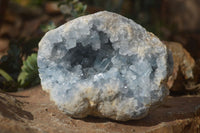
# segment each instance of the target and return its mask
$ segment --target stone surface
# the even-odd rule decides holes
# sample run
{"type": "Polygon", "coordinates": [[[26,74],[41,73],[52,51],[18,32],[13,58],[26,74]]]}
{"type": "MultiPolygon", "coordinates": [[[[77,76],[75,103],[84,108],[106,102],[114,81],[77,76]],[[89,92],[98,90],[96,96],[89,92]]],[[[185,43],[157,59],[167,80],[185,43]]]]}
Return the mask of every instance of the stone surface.
{"type": "Polygon", "coordinates": [[[56,106],[53,102],[49,100],[49,96],[47,92],[42,91],[41,87],[36,87],[28,90],[15,93],[4,94],[0,93],[0,133],[65,133],[133,133],[158,133],[162,132],[167,133],[199,133],[200,129],[199,127],[200,123],[200,111],[199,107],[200,103],[200,96],[194,96],[168,97],[166,103],[162,105],[157,109],[153,111],[150,111],[149,115],[143,119],[135,121],[135,120],[124,122],[118,122],[107,119],[103,119],[91,117],[89,117],[82,119],[72,119],[58,110],[56,106]]]}
{"type": "Polygon", "coordinates": [[[133,21],[117,14],[104,11],[98,13],[78,18],[67,23],[47,33],[42,39],[39,44],[38,59],[39,72],[43,89],[44,90],[50,93],[51,98],[59,108],[61,110],[71,117],[82,118],[90,115],[109,118],[116,120],[123,121],[142,118],[147,115],[149,109],[158,105],[163,101],[168,93],[168,89],[166,89],[166,82],[168,71],[171,66],[168,62],[168,55],[166,47],[158,38],[133,21]]]}
{"type": "Polygon", "coordinates": [[[182,91],[186,89],[187,89],[184,85],[184,84],[186,85],[186,80],[192,80],[194,77],[193,70],[195,66],[195,62],[193,58],[191,57],[190,53],[188,53],[186,49],[184,49],[182,45],[180,43],[174,42],[169,42],[165,41],[162,43],[166,44],[167,47],[172,53],[174,63],[173,66],[173,74],[169,76],[168,82],[167,84],[171,91],[182,91]],[[183,82],[184,80],[185,82],[183,82]]]}

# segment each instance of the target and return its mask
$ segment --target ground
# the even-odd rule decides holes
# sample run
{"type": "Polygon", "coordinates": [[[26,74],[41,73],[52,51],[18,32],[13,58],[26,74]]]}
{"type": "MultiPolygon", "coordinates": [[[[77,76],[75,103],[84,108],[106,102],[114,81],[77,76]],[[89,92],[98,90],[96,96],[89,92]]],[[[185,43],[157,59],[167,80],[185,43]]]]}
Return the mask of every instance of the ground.
{"type": "Polygon", "coordinates": [[[23,133],[63,133],[101,133],[139,133],[137,132],[156,133],[162,132],[171,133],[186,133],[190,132],[194,133],[200,132],[200,96],[185,96],[173,97],[169,96],[164,104],[158,108],[150,112],[148,116],[143,119],[139,120],[135,120],[126,122],[119,122],[106,119],[91,117],[92,116],[82,119],[75,119],[71,118],[59,111],[57,107],[50,100],[48,93],[44,92],[41,88],[41,86],[38,86],[27,90],[14,93],[0,93],[0,133],[14,133],[18,132],[23,133]]]}

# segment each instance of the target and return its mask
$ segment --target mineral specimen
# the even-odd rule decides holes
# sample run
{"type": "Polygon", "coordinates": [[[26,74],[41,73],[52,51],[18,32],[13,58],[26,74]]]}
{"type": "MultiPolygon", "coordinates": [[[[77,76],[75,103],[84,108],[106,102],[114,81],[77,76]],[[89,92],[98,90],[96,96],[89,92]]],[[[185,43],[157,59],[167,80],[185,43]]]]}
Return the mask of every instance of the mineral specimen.
{"type": "Polygon", "coordinates": [[[102,11],[94,14],[77,18],[55,29],[48,32],[42,39],[39,44],[38,59],[39,72],[43,89],[44,90],[50,93],[51,98],[59,108],[61,110],[68,115],[77,118],[82,118],[90,115],[109,118],[116,120],[123,121],[143,118],[153,106],[161,103],[168,93],[168,89],[166,87],[166,81],[170,65],[168,65],[168,55],[166,47],[158,38],[133,21],[117,14],[105,11],[102,11]]]}

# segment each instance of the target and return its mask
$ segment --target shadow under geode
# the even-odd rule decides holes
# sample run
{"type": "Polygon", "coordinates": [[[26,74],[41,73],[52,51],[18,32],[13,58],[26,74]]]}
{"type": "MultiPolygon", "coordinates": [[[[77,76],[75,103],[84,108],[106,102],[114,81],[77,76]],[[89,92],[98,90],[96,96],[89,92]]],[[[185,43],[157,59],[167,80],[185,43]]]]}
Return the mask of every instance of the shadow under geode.
{"type": "Polygon", "coordinates": [[[162,105],[158,108],[150,112],[145,118],[138,120],[132,120],[124,122],[121,122],[108,119],[104,118],[100,118],[89,116],[85,118],[78,120],[82,120],[86,122],[93,123],[99,123],[112,122],[120,124],[136,126],[154,126],[160,123],[164,122],[168,122],[180,119],[194,118],[196,116],[200,116],[200,96],[189,96],[173,97],[169,96],[165,104],[162,105]]]}

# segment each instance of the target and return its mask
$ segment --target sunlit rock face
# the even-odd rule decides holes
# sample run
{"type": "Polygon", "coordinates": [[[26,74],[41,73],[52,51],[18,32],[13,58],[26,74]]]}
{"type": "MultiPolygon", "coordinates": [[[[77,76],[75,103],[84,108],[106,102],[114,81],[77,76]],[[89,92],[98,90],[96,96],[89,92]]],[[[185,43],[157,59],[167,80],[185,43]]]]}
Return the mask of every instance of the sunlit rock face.
{"type": "Polygon", "coordinates": [[[148,32],[142,27],[133,21],[122,16],[111,12],[104,11],[90,15],[81,17],[71,21],[57,28],[46,33],[46,34],[39,43],[38,62],[40,76],[43,90],[49,92],[51,98],[59,108],[61,110],[68,115],[77,118],[82,118],[90,115],[109,118],[116,120],[123,121],[142,118],[147,115],[150,108],[161,103],[168,93],[165,80],[167,77],[169,65],[168,64],[168,56],[166,48],[159,39],[152,34],[148,32]]]}

